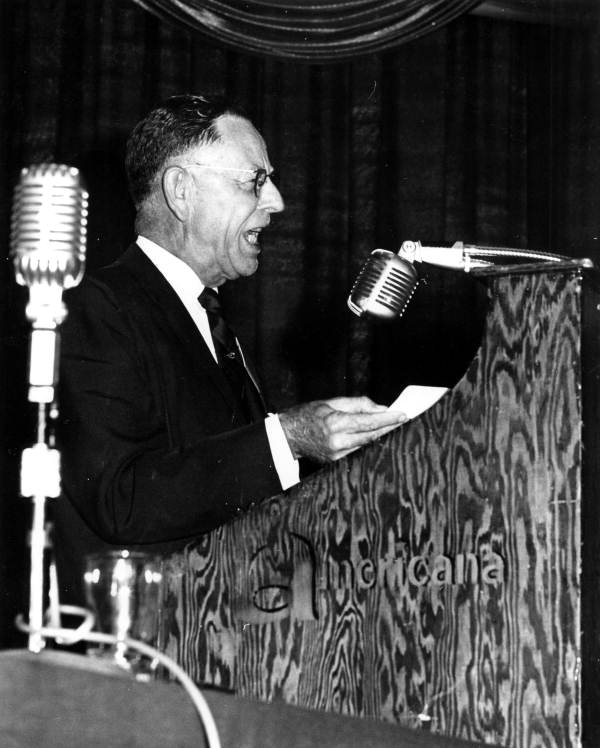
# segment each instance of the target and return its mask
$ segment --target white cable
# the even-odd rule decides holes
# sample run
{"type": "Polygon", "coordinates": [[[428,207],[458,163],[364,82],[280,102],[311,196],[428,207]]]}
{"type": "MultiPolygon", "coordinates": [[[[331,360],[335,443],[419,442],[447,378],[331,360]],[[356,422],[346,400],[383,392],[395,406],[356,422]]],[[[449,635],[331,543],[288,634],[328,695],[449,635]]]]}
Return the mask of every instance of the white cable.
{"type": "MultiPolygon", "coordinates": [[[[196,685],[180,666],[165,654],[142,642],[126,637],[122,639],[113,635],[90,631],[95,617],[88,610],[76,606],[60,605],[61,613],[72,615],[82,615],[84,619],[83,623],[76,629],[57,627],[43,627],[35,632],[41,636],[54,639],[69,644],[73,644],[79,641],[112,644],[123,644],[127,647],[136,650],[150,658],[161,663],[170,671],[186,690],[198,712],[205,734],[209,748],[221,748],[220,740],[217,727],[209,707],[204,697],[196,685]]],[[[31,627],[24,622],[23,618],[20,614],[15,621],[18,629],[26,633],[31,633],[31,627]]]]}

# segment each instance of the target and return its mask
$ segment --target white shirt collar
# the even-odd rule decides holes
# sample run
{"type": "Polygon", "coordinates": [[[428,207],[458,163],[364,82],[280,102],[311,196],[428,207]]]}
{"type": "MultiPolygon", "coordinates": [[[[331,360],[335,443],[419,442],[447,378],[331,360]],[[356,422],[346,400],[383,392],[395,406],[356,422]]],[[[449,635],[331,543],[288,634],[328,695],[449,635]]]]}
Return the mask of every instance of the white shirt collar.
{"type": "Polygon", "coordinates": [[[174,255],[147,238],[138,235],[137,244],[141,250],[156,267],[173,289],[188,312],[197,328],[203,337],[216,362],[217,358],[206,312],[198,302],[198,297],[205,287],[193,270],[184,262],[174,255]]]}

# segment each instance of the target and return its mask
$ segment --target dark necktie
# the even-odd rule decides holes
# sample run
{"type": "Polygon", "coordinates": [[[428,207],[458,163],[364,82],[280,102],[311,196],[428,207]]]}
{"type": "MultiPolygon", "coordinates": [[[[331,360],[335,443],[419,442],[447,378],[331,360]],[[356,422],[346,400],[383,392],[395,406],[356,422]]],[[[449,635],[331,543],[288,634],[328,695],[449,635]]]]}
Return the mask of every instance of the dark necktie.
{"type": "Polygon", "coordinates": [[[241,413],[247,422],[262,420],[266,415],[262,399],[249,375],[243,362],[235,336],[223,316],[219,296],[214,289],[206,287],[199,296],[199,302],[206,311],[217,356],[218,362],[230,385],[241,413]]]}

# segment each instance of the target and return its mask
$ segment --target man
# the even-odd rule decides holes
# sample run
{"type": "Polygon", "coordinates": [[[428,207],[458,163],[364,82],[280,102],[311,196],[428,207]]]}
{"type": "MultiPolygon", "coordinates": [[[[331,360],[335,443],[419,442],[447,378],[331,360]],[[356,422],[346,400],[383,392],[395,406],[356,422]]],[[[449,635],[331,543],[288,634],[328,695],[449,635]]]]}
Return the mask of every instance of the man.
{"type": "Polygon", "coordinates": [[[404,417],[364,398],[341,398],[300,405],[278,415],[267,416],[250,365],[222,319],[216,290],[225,282],[255,273],[258,267],[261,233],[285,204],[271,177],[273,171],[264,141],[247,117],[221,102],[190,95],[171,98],[137,125],[128,141],[126,163],[131,193],[136,207],[138,240],[119,260],[67,294],[68,317],[64,327],[60,401],[62,412],[63,496],[56,504],[56,545],[63,601],[82,602],[83,555],[98,550],[125,546],[170,553],[265,498],[279,493],[298,481],[298,458],[306,457],[322,463],[339,458],[400,424],[404,417]]]}

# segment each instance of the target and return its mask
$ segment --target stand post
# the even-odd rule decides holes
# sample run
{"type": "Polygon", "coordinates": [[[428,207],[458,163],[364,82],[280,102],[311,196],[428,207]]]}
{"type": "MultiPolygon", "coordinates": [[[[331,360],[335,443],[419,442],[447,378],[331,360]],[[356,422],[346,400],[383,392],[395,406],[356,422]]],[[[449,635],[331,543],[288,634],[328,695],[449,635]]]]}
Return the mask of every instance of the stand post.
{"type": "Polygon", "coordinates": [[[46,441],[46,403],[38,403],[38,442],[32,447],[24,450],[21,467],[21,494],[25,497],[32,496],[33,506],[32,525],[30,541],[30,565],[29,624],[32,630],[29,636],[28,649],[38,654],[45,646],[44,639],[39,633],[43,626],[44,604],[44,550],[46,546],[45,515],[45,498],[57,498],[60,493],[60,456],[57,450],[49,447],[46,441]]]}

